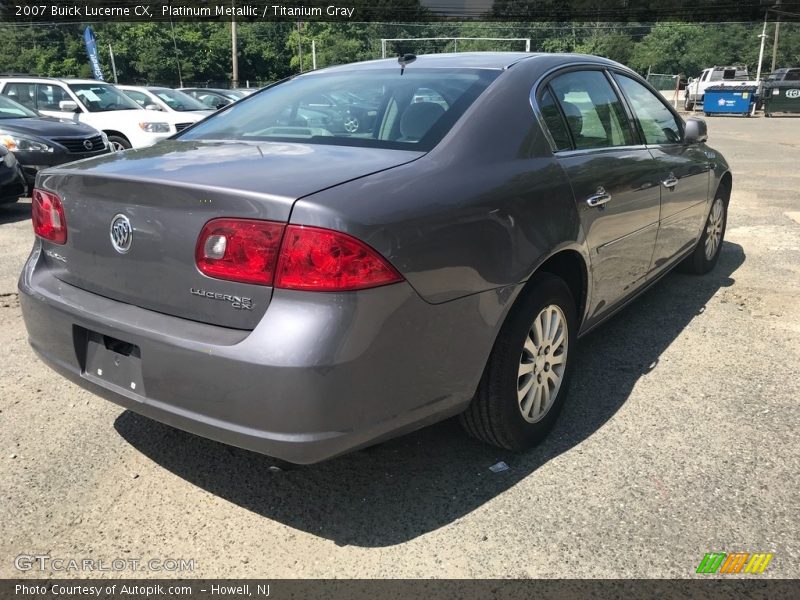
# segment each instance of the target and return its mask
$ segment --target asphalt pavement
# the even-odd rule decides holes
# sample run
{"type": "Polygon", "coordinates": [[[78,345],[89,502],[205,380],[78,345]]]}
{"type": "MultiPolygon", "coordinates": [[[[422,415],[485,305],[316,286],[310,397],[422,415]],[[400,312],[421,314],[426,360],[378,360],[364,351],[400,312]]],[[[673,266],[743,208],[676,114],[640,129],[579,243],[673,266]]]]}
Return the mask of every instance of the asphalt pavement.
{"type": "Polygon", "coordinates": [[[762,577],[796,577],[800,566],[800,437],[797,432],[800,409],[800,118],[708,118],[709,144],[723,152],[732,166],[734,184],[726,239],[717,269],[705,277],[671,274],[609,323],[581,341],[568,404],[548,441],[526,455],[503,452],[470,439],[452,420],[323,464],[292,470],[277,470],[267,457],[212,442],[139,417],[69,383],[43,365],[28,347],[16,292],[16,279],[33,241],[29,200],[0,209],[0,518],[5,532],[0,541],[0,577],[100,576],[189,577],[691,577],[706,552],[774,552],[774,557],[762,577]],[[96,568],[116,560],[155,561],[141,571],[90,571],[18,570],[20,554],[95,561],[96,568]],[[171,559],[183,559],[185,570],[158,570],[171,559]],[[489,468],[503,460],[510,469],[496,473],[489,468]]]}

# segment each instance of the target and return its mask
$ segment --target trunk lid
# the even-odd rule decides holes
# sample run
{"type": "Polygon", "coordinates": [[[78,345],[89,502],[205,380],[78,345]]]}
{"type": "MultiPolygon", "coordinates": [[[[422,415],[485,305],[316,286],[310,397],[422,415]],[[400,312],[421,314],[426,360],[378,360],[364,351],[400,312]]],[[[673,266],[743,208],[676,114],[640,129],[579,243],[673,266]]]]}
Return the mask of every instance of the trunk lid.
{"type": "Polygon", "coordinates": [[[253,329],[266,311],[271,297],[271,287],[208,278],[196,268],[194,254],[198,236],[205,223],[217,217],[233,217],[287,222],[296,199],[338,184],[414,160],[422,153],[319,145],[260,143],[217,143],[167,141],[148,148],[81,161],[42,173],[38,186],[61,196],[67,227],[67,244],[58,246],[43,240],[45,262],[57,278],[74,286],[136,306],[197,321],[241,329],[253,329]],[[119,214],[127,218],[132,230],[130,248],[122,254],[112,244],[111,224],[119,214]]]}

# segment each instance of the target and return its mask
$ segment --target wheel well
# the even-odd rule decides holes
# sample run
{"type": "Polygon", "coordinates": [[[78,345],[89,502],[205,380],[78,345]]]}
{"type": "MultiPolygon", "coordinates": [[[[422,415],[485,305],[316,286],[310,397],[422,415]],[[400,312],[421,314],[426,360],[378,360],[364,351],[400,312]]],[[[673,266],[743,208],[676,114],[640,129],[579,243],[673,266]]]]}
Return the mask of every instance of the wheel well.
{"type": "Polygon", "coordinates": [[[106,135],[109,136],[113,136],[120,137],[124,139],[130,143],[130,140],[123,133],[113,130],[103,130],[106,135]]]}
{"type": "Polygon", "coordinates": [[[718,187],[718,191],[722,192],[724,200],[727,206],[730,199],[730,195],[732,190],[732,176],[729,172],[725,172],[721,179],[718,187]]]}
{"type": "Polygon", "coordinates": [[[537,268],[536,272],[544,271],[559,277],[565,281],[569,288],[575,301],[578,320],[582,322],[586,301],[588,282],[588,275],[585,261],[579,253],[573,250],[563,250],[552,256],[537,268]]]}

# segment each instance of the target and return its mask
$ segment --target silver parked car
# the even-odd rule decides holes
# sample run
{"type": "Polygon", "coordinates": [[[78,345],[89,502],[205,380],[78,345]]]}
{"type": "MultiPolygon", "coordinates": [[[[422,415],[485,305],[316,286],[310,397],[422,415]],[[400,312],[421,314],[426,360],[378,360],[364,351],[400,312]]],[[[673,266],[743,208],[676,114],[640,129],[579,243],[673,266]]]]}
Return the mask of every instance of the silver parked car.
{"type": "Polygon", "coordinates": [[[21,303],[32,346],[49,365],[79,385],[137,412],[188,431],[299,463],[313,463],[456,414],[475,437],[508,449],[522,450],[540,441],[553,424],[565,400],[579,337],[606,320],[675,266],[700,274],[713,269],[721,250],[732,178],[723,156],[707,146],[704,121],[682,118],[639,76],[616,62],[588,56],[510,53],[470,53],[385,60],[336,67],[305,74],[244,99],[159,145],[77,163],[41,172],[32,200],[36,243],[19,281],[21,303]],[[356,130],[331,129],[324,115],[309,119],[309,99],[332,93],[371,104],[377,114],[356,130]]]}

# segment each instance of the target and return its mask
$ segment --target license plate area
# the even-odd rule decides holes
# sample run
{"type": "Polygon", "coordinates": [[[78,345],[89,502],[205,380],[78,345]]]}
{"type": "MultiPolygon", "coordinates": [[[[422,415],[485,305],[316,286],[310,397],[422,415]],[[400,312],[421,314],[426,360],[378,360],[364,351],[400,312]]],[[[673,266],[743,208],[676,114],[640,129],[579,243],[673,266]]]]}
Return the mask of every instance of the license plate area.
{"type": "Polygon", "coordinates": [[[141,363],[141,352],[139,347],[129,342],[88,330],[84,330],[82,336],[85,340],[85,351],[83,363],[83,376],[106,387],[118,388],[129,396],[144,397],[145,394],[141,363]]]}

